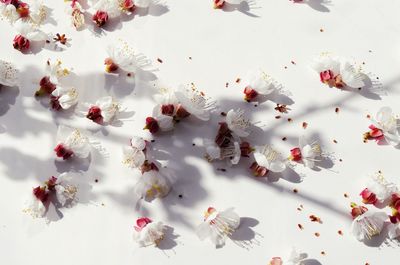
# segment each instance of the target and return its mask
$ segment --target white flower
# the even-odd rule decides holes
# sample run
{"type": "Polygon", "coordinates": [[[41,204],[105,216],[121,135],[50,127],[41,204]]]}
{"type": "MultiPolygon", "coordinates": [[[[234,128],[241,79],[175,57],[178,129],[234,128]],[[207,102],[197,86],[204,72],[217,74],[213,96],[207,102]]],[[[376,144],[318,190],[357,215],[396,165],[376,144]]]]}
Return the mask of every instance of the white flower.
{"type": "Polygon", "coordinates": [[[372,122],[374,126],[382,131],[386,140],[392,145],[395,146],[399,145],[400,141],[400,137],[398,129],[398,120],[390,107],[382,107],[378,112],[376,115],[375,119],[371,119],[372,122]]]}
{"type": "Polygon", "coordinates": [[[164,239],[165,235],[165,230],[168,228],[161,222],[154,222],[150,221],[152,222],[146,224],[142,227],[135,227],[135,230],[133,234],[133,239],[138,243],[140,247],[146,247],[151,245],[155,245],[156,246],[164,239]]]}
{"type": "Polygon", "coordinates": [[[81,158],[87,158],[89,155],[92,147],[97,148],[99,152],[104,152],[99,143],[95,141],[89,139],[84,133],[77,129],[62,125],[60,125],[57,132],[57,136],[56,141],[57,141],[57,145],[55,150],[58,156],[67,159],[72,155],[81,158]],[[64,157],[65,151],[67,154],[71,152],[73,153],[68,155],[70,156],[64,157]]]}
{"type": "Polygon", "coordinates": [[[234,212],[233,207],[219,213],[215,208],[209,207],[204,217],[204,222],[197,227],[196,233],[200,240],[204,240],[209,237],[211,241],[216,247],[222,247],[225,243],[226,239],[231,236],[240,225],[240,219],[239,215],[234,212]]]}
{"type": "Polygon", "coordinates": [[[319,157],[321,157],[322,153],[321,147],[317,141],[309,141],[305,136],[301,136],[299,139],[299,145],[301,152],[301,157],[302,161],[306,167],[310,168],[314,168],[316,160],[317,162],[319,157]]]}
{"type": "Polygon", "coordinates": [[[109,123],[115,119],[118,115],[119,114],[121,109],[121,105],[110,96],[106,96],[99,99],[94,103],[96,104],[89,104],[89,109],[92,107],[96,107],[100,108],[101,112],[102,122],[107,123],[109,123]]]}
{"type": "Polygon", "coordinates": [[[172,116],[164,115],[163,116],[162,111],[161,109],[162,105],[156,105],[153,109],[152,117],[156,120],[159,127],[161,131],[169,131],[173,129],[174,127],[174,121],[172,116]]]}
{"type": "Polygon", "coordinates": [[[42,24],[46,19],[48,15],[47,12],[47,8],[43,3],[41,0],[31,0],[28,2],[29,6],[29,17],[33,24],[37,25],[37,26],[42,24]]]}
{"type": "Polygon", "coordinates": [[[46,76],[48,76],[50,80],[53,84],[58,84],[60,78],[68,76],[70,74],[70,70],[68,68],[64,68],[61,61],[57,59],[58,60],[50,61],[52,60],[47,60],[45,68],[46,74],[46,76]]]}
{"type": "Polygon", "coordinates": [[[265,96],[271,95],[272,93],[277,92],[278,92],[278,89],[276,85],[276,81],[270,76],[260,69],[258,69],[258,70],[250,72],[247,77],[247,83],[248,87],[254,90],[259,94],[265,96]]]}
{"type": "Polygon", "coordinates": [[[57,86],[55,90],[52,93],[53,96],[58,98],[57,100],[59,103],[62,109],[68,109],[77,104],[78,102],[78,93],[76,89],[74,88],[67,88],[59,86],[57,86]]]}
{"type": "Polygon", "coordinates": [[[110,18],[114,18],[119,16],[121,13],[120,4],[118,0],[94,0],[96,1],[91,1],[93,2],[92,7],[94,10],[98,11],[98,10],[107,12],[107,13],[110,18]]]}
{"type": "Polygon", "coordinates": [[[399,238],[400,234],[400,223],[394,223],[396,224],[390,223],[388,226],[388,235],[390,239],[395,239],[399,238]]]}
{"type": "Polygon", "coordinates": [[[320,74],[321,81],[330,85],[331,86],[341,87],[345,85],[352,88],[359,88],[365,86],[364,78],[361,70],[356,70],[354,66],[349,62],[339,57],[333,56],[328,53],[322,53],[319,57],[315,58],[312,63],[311,66],[316,72],[320,74]],[[322,75],[325,71],[326,75],[322,75]]]}
{"type": "Polygon", "coordinates": [[[78,29],[85,25],[84,12],[85,12],[81,5],[80,5],[78,1],[72,1],[72,3],[67,5],[66,11],[71,17],[71,22],[74,26],[77,30],[78,29]]]}
{"type": "Polygon", "coordinates": [[[244,116],[244,111],[240,109],[234,110],[232,109],[227,112],[226,118],[226,122],[228,126],[229,129],[235,134],[240,137],[247,137],[250,133],[251,122],[244,116]]]}
{"type": "Polygon", "coordinates": [[[24,37],[30,41],[43,41],[47,39],[48,35],[31,24],[23,21],[24,20],[19,20],[15,22],[14,26],[16,30],[19,34],[20,35],[24,37]]]}
{"type": "Polygon", "coordinates": [[[375,236],[380,234],[383,228],[385,222],[388,218],[387,214],[383,212],[373,212],[367,211],[354,219],[352,223],[350,228],[351,232],[356,239],[360,241],[368,240],[375,236]]]}
{"type": "Polygon", "coordinates": [[[143,69],[147,67],[151,64],[150,60],[145,56],[143,54],[137,53],[123,40],[118,40],[117,44],[109,45],[107,48],[107,52],[109,57],[106,60],[106,72],[112,72],[119,68],[125,71],[135,73],[139,69],[143,69]]]}
{"type": "Polygon", "coordinates": [[[146,142],[142,137],[134,136],[133,136],[130,141],[130,143],[133,148],[138,148],[136,149],[141,150],[143,151],[146,147],[146,142]]]}
{"type": "Polygon", "coordinates": [[[26,202],[26,206],[23,211],[28,214],[32,216],[34,218],[40,218],[45,216],[47,209],[43,202],[39,199],[32,193],[30,199],[26,202]]]}
{"type": "Polygon", "coordinates": [[[78,190],[77,186],[72,183],[72,177],[66,173],[62,173],[57,179],[55,187],[54,186],[56,193],[56,197],[59,203],[63,206],[69,205],[75,202],[77,199],[76,195],[77,195],[78,190]]]}
{"type": "Polygon", "coordinates": [[[11,23],[13,23],[19,19],[20,17],[17,11],[16,10],[15,6],[11,4],[7,4],[0,2],[0,15],[6,19],[11,23]]]}
{"type": "Polygon", "coordinates": [[[207,122],[210,118],[210,111],[215,108],[215,102],[210,100],[209,98],[206,98],[204,94],[193,87],[189,87],[181,84],[175,92],[175,95],[179,102],[185,110],[199,119],[207,122]]]}
{"type": "Polygon", "coordinates": [[[169,179],[158,171],[154,170],[149,170],[151,171],[144,172],[135,186],[134,191],[136,195],[140,198],[144,198],[146,201],[150,201],[156,198],[161,198],[166,196],[169,192],[171,188],[171,184],[169,179]]]}
{"type": "Polygon", "coordinates": [[[206,154],[205,156],[208,161],[211,162],[216,159],[221,160],[228,159],[229,163],[233,165],[238,164],[239,160],[240,160],[241,154],[240,143],[237,141],[231,141],[230,145],[226,147],[220,147],[213,141],[206,139],[205,138],[204,145],[206,149],[206,154]]]}
{"type": "Polygon", "coordinates": [[[264,167],[273,172],[279,173],[284,171],[286,168],[286,164],[280,153],[279,153],[271,147],[267,145],[263,146],[260,146],[256,147],[256,149],[254,153],[254,157],[258,165],[264,167]]]}
{"type": "Polygon", "coordinates": [[[391,197],[391,195],[398,192],[398,188],[396,184],[387,181],[381,173],[378,173],[372,177],[366,188],[375,195],[377,199],[380,203],[384,203],[387,199],[391,197]]]}
{"type": "Polygon", "coordinates": [[[13,87],[11,86],[15,86],[18,84],[19,72],[18,70],[12,63],[1,60],[0,61],[0,85],[8,86],[13,87]]]}
{"type": "Polygon", "coordinates": [[[123,164],[124,164],[131,168],[138,168],[142,166],[146,159],[145,153],[144,151],[146,147],[146,142],[140,137],[134,136],[131,140],[131,146],[129,147],[124,147],[123,150],[123,164]]]}

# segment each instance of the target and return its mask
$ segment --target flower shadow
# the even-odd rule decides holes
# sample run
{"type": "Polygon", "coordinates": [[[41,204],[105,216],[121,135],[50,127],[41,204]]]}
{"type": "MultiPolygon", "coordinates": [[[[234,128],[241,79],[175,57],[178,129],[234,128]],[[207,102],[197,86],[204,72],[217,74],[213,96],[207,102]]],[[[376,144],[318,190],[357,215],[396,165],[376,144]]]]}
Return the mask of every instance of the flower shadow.
{"type": "Polygon", "coordinates": [[[6,114],[9,110],[12,105],[15,105],[16,101],[16,99],[20,93],[20,91],[19,87],[5,87],[7,86],[1,87],[1,84],[0,87],[0,91],[1,95],[0,100],[0,116],[2,116],[6,114]]]}
{"type": "Polygon", "coordinates": [[[330,9],[327,7],[332,4],[330,0],[305,0],[304,3],[305,4],[306,4],[313,9],[320,12],[330,12],[330,9]]]}
{"type": "Polygon", "coordinates": [[[256,1],[254,0],[246,0],[244,1],[243,1],[239,4],[232,4],[225,2],[224,6],[223,6],[222,10],[226,12],[230,12],[237,11],[251,17],[255,17],[255,18],[259,17],[259,16],[251,12],[253,10],[258,8],[260,7],[256,7],[256,1]]]}
{"type": "Polygon", "coordinates": [[[258,233],[254,231],[254,227],[256,227],[259,223],[259,221],[253,218],[247,217],[241,217],[240,220],[240,226],[236,230],[230,237],[231,240],[235,241],[239,244],[243,244],[246,246],[251,247],[254,245],[259,245],[260,243],[258,239],[257,238],[262,236],[258,234],[258,233]]]}
{"type": "Polygon", "coordinates": [[[165,251],[166,250],[170,250],[177,246],[177,244],[176,239],[180,236],[174,233],[174,228],[169,226],[166,226],[166,228],[164,232],[164,239],[156,246],[160,249],[165,251]]]}

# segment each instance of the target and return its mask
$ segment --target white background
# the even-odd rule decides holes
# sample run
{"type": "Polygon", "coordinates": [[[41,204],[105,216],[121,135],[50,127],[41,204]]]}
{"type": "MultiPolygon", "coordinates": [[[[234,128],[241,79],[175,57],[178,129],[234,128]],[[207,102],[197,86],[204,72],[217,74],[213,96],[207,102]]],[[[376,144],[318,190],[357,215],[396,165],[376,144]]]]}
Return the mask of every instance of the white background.
{"type": "Polygon", "coordinates": [[[372,142],[364,144],[361,136],[368,128],[367,114],[373,114],[382,106],[389,105],[399,114],[400,25],[398,21],[399,0],[334,0],[330,5],[318,6],[318,0],[310,0],[311,4],[295,4],[286,0],[259,0],[250,12],[213,10],[211,0],[168,0],[169,11],[160,15],[135,15],[133,19],[111,24],[100,37],[87,30],[77,32],[70,25],[63,1],[44,1],[52,10],[53,24],[46,25],[45,31],[63,33],[72,38],[71,46],[63,51],[44,49],[25,55],[11,48],[15,33],[8,23],[0,21],[0,58],[14,62],[22,71],[21,87],[1,90],[0,135],[0,250],[0,264],[141,264],[266,264],[272,256],[284,256],[293,246],[309,255],[312,264],[394,264],[400,256],[398,248],[372,242],[368,245],[357,241],[350,235],[350,202],[360,202],[359,193],[364,187],[369,175],[381,169],[389,180],[398,181],[399,150],[389,146],[379,146],[372,142]],[[145,117],[150,115],[154,102],[151,97],[154,92],[150,86],[138,82],[135,87],[123,82],[123,78],[104,74],[105,46],[118,38],[122,38],[152,59],[158,70],[155,74],[167,84],[193,83],[219,102],[220,108],[208,123],[191,119],[179,124],[173,133],[157,136],[152,144],[155,156],[167,162],[169,168],[175,170],[178,179],[171,194],[165,199],[143,204],[139,212],[135,210],[132,188],[140,175],[121,164],[121,150],[133,134],[153,139],[148,132],[142,130],[145,117]],[[306,176],[300,183],[293,172],[279,179],[255,179],[247,169],[252,160],[244,158],[239,165],[224,172],[215,169],[225,165],[210,164],[203,159],[204,151],[200,145],[202,137],[214,137],[220,117],[219,112],[239,107],[245,109],[252,120],[264,123],[263,132],[257,129],[248,141],[256,144],[270,143],[286,154],[296,145],[298,136],[306,132],[318,135],[326,151],[336,157],[333,168],[313,171],[298,166],[295,170],[306,176]],[[65,65],[74,67],[73,83],[81,90],[81,101],[93,100],[100,96],[112,95],[136,114],[121,127],[95,127],[86,119],[53,112],[34,98],[33,94],[44,71],[44,63],[49,59],[62,59],[65,65]],[[49,225],[43,220],[34,220],[22,212],[24,199],[33,188],[48,178],[72,168],[81,169],[81,177],[92,186],[81,203],[70,209],[62,209],[64,217],[53,218],[49,225]],[[324,50],[365,63],[364,69],[379,77],[389,94],[379,99],[371,99],[358,93],[329,88],[320,83],[318,75],[308,68],[310,60],[324,50]],[[246,217],[236,237],[242,239],[256,238],[261,242],[248,251],[228,241],[225,247],[216,250],[208,241],[200,242],[194,232],[208,206],[224,209],[233,206],[242,217],[246,217]],[[110,153],[109,159],[93,156],[88,168],[69,162],[55,162],[53,151],[57,124],[70,124],[90,131],[110,153]],[[265,102],[256,107],[243,101],[244,83],[235,84],[236,77],[243,78],[248,70],[261,67],[291,91],[294,103],[289,113],[276,120],[275,103],[265,102]],[[132,239],[133,226],[137,217],[143,215],[162,221],[174,228],[174,240],[166,240],[161,249],[150,247],[139,250],[132,239]],[[307,217],[312,214],[322,217],[323,224],[311,223],[307,217]],[[302,122],[308,122],[307,130],[302,129],[302,122]],[[304,211],[295,210],[301,203],[304,211]],[[305,230],[297,227],[300,222],[305,230]],[[337,235],[342,229],[344,236],[337,235]]]}

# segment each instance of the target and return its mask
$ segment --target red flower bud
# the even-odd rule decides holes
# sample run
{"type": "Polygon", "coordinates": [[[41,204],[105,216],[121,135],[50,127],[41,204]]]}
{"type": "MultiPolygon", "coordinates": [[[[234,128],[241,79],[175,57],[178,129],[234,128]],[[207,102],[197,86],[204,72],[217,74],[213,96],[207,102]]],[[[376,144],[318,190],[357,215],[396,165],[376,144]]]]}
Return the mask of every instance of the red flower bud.
{"type": "Polygon", "coordinates": [[[220,147],[228,147],[232,140],[232,135],[227,123],[223,122],[220,122],[219,124],[220,126],[217,135],[215,139],[215,143],[220,147]]]}
{"type": "Polygon", "coordinates": [[[59,144],[55,147],[54,151],[56,152],[56,156],[58,157],[62,157],[63,159],[64,160],[69,159],[72,155],[73,157],[73,152],[64,147],[63,144],[59,144]]]}
{"type": "Polygon", "coordinates": [[[49,190],[53,190],[56,185],[57,179],[57,178],[53,176],[49,178],[47,182],[46,180],[46,184],[49,190]]]}
{"type": "Polygon", "coordinates": [[[146,124],[144,128],[144,129],[148,129],[150,132],[150,133],[154,134],[158,132],[159,130],[159,126],[157,120],[152,117],[147,117],[146,120],[146,124]]]}
{"type": "Polygon", "coordinates": [[[253,100],[258,96],[258,92],[250,87],[248,85],[244,90],[245,97],[245,101],[249,102],[253,100]]]}
{"type": "Polygon", "coordinates": [[[106,58],[104,63],[106,66],[105,71],[109,73],[115,72],[119,68],[117,64],[115,64],[111,58],[106,58]]]}
{"type": "Polygon", "coordinates": [[[363,214],[368,211],[368,208],[367,208],[363,206],[359,206],[356,205],[352,206],[351,214],[353,218],[354,219],[359,216],[363,214]]]}
{"type": "Polygon", "coordinates": [[[35,188],[34,187],[33,192],[34,196],[42,202],[44,203],[47,199],[48,198],[48,194],[46,190],[46,187],[41,187],[39,186],[35,188]]]}
{"type": "Polygon", "coordinates": [[[376,194],[375,194],[366,188],[360,193],[360,194],[363,200],[363,203],[368,204],[374,204],[378,201],[377,200],[376,194]]]}
{"type": "Polygon", "coordinates": [[[121,6],[123,10],[127,11],[132,12],[134,11],[136,7],[135,8],[134,1],[132,0],[125,0],[123,1],[121,6]]]}
{"type": "Polygon", "coordinates": [[[187,117],[190,116],[190,113],[184,109],[182,105],[180,103],[177,107],[176,114],[175,113],[175,118],[179,120],[187,117]]]}
{"type": "Polygon", "coordinates": [[[153,171],[151,170],[158,171],[158,168],[153,162],[149,163],[148,160],[145,160],[145,161],[141,167],[141,172],[142,174],[146,172],[153,171]]]}
{"type": "Polygon", "coordinates": [[[254,151],[254,147],[253,149],[248,142],[242,142],[240,145],[241,152],[241,156],[244,157],[249,157],[249,155],[254,151]]]}
{"type": "Polygon", "coordinates": [[[14,49],[16,49],[20,51],[25,51],[29,49],[30,45],[30,41],[28,39],[21,35],[16,35],[13,41],[13,45],[14,49]]]}
{"type": "Polygon", "coordinates": [[[55,96],[51,96],[50,99],[50,105],[53,110],[57,110],[55,111],[61,110],[61,106],[59,100],[60,97],[55,96]]]}
{"type": "Polygon", "coordinates": [[[95,22],[98,27],[101,27],[105,25],[109,18],[107,12],[98,10],[92,17],[93,22],[95,22]]]}
{"type": "Polygon", "coordinates": [[[263,177],[268,174],[269,170],[265,167],[258,165],[257,162],[253,162],[251,166],[250,167],[251,171],[252,170],[254,176],[259,177],[263,177]]]}
{"type": "Polygon", "coordinates": [[[400,194],[395,193],[397,194],[392,194],[390,205],[390,207],[391,207],[396,211],[400,213],[400,194]]]}
{"type": "Polygon", "coordinates": [[[86,116],[89,119],[96,123],[101,124],[103,123],[103,118],[101,114],[101,109],[97,106],[93,106],[91,107],[90,107],[86,116]]]}
{"type": "Polygon", "coordinates": [[[225,0],[214,0],[214,8],[217,9],[222,9],[225,3],[225,0]]]}
{"type": "Polygon", "coordinates": [[[299,162],[302,158],[302,156],[300,148],[297,147],[290,150],[291,155],[290,159],[294,161],[299,162]]]}
{"type": "Polygon", "coordinates": [[[20,17],[23,18],[28,17],[30,12],[29,10],[29,6],[28,4],[23,2],[19,2],[17,8],[16,6],[16,10],[20,17]]]}
{"type": "Polygon", "coordinates": [[[165,104],[161,106],[161,113],[164,115],[169,116],[173,116],[174,114],[174,110],[175,108],[173,104],[165,104]]]}

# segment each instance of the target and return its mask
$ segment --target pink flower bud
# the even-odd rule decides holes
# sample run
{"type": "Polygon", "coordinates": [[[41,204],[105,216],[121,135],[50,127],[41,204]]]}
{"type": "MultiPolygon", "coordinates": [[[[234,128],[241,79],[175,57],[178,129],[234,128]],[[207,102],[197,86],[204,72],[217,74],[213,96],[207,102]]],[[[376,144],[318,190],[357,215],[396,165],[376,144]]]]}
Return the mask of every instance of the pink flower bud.
{"type": "Polygon", "coordinates": [[[14,49],[16,49],[20,51],[25,51],[29,49],[30,45],[30,41],[28,39],[21,35],[16,35],[13,41],[13,45],[14,49]]]}
{"type": "Polygon", "coordinates": [[[135,230],[139,232],[150,223],[152,222],[152,220],[146,217],[141,217],[143,218],[138,218],[136,221],[136,226],[134,226],[135,230]]]}
{"type": "Polygon", "coordinates": [[[375,194],[366,188],[360,193],[360,194],[363,200],[363,203],[368,204],[374,204],[378,201],[377,200],[376,194],[375,194]]]}
{"type": "Polygon", "coordinates": [[[94,21],[98,27],[101,27],[105,25],[109,18],[107,12],[99,10],[92,16],[93,23],[94,21]]]}
{"type": "Polygon", "coordinates": [[[268,265],[283,265],[283,262],[281,258],[279,257],[273,257],[269,263],[268,265]]]}

